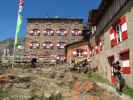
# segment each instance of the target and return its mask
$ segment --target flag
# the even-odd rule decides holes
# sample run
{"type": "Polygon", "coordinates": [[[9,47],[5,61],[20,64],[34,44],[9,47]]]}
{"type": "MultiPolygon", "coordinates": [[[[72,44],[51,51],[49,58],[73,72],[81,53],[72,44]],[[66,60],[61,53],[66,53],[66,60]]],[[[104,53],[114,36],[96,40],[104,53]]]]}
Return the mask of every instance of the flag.
{"type": "Polygon", "coordinates": [[[18,16],[16,28],[15,41],[15,46],[18,46],[18,40],[19,34],[21,29],[23,16],[22,15],[23,8],[24,4],[24,0],[19,0],[19,5],[18,16]]]}
{"type": "Polygon", "coordinates": [[[22,16],[20,15],[18,15],[18,17],[16,29],[15,42],[15,46],[19,45],[18,44],[18,41],[19,33],[21,29],[22,23],[22,16]]]}

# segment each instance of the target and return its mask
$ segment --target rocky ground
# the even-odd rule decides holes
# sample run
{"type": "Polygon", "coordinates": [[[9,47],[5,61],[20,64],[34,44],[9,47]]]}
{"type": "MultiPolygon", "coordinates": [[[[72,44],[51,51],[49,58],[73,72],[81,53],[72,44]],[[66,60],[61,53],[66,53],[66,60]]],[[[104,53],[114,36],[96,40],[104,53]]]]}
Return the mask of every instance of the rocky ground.
{"type": "Polygon", "coordinates": [[[0,99],[1,100],[121,100],[120,98],[113,93],[109,92],[108,92],[101,87],[99,87],[96,83],[89,80],[87,80],[84,78],[83,78],[82,74],[75,72],[70,72],[67,68],[66,70],[66,66],[62,65],[50,65],[52,66],[46,65],[42,65],[36,68],[32,68],[29,66],[25,67],[27,66],[18,65],[18,67],[13,68],[9,68],[0,75],[0,79],[1,89],[8,91],[8,95],[0,99]]]}

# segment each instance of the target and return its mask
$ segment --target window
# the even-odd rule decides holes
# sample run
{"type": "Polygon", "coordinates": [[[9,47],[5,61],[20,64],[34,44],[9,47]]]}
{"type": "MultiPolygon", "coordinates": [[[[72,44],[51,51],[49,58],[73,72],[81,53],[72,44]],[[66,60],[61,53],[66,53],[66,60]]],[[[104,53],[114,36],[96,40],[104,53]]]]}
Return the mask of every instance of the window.
{"type": "Polygon", "coordinates": [[[72,31],[72,35],[75,36],[81,36],[82,35],[82,31],[81,31],[78,29],[73,29],[72,31]]]}
{"type": "Polygon", "coordinates": [[[96,54],[100,53],[99,52],[99,45],[98,47],[96,44],[95,49],[96,54]]]}
{"type": "Polygon", "coordinates": [[[38,29],[34,29],[30,31],[30,35],[35,36],[39,36],[40,34],[40,30],[38,29]]]}
{"type": "Polygon", "coordinates": [[[94,34],[96,31],[96,26],[92,26],[91,29],[92,34],[94,34]]]}
{"type": "Polygon", "coordinates": [[[57,48],[60,49],[64,49],[65,47],[65,42],[60,42],[57,44],[57,48]]]}
{"type": "Polygon", "coordinates": [[[95,49],[96,53],[100,53],[98,52],[102,51],[103,47],[103,39],[104,38],[100,37],[98,39],[97,37],[95,49]]]}
{"type": "Polygon", "coordinates": [[[118,24],[114,26],[117,34],[118,35],[117,39],[119,40],[116,41],[121,42],[122,41],[121,36],[121,26],[118,24]]]}
{"type": "Polygon", "coordinates": [[[73,56],[76,56],[78,54],[76,53],[78,52],[74,51],[72,52],[73,56]]]}
{"type": "Polygon", "coordinates": [[[88,54],[87,50],[84,50],[83,52],[83,56],[86,57],[88,56],[88,54]]]}
{"type": "Polygon", "coordinates": [[[114,55],[108,57],[108,62],[111,67],[112,67],[113,63],[115,60],[114,55]]]}
{"type": "Polygon", "coordinates": [[[57,60],[61,60],[64,61],[65,60],[65,56],[63,55],[57,55],[56,58],[57,60]]]}
{"type": "Polygon", "coordinates": [[[78,57],[82,56],[83,52],[83,49],[77,49],[76,52],[77,50],[77,55],[78,57]]]}
{"type": "Polygon", "coordinates": [[[91,44],[88,45],[89,53],[89,57],[92,57],[92,50],[93,48],[91,44]]]}
{"type": "Polygon", "coordinates": [[[83,57],[81,56],[87,57],[88,55],[88,53],[86,49],[82,49],[80,48],[78,49],[77,49],[72,52],[73,54],[73,56],[78,57],[83,57]]]}
{"type": "Polygon", "coordinates": [[[48,41],[43,43],[43,48],[46,49],[53,49],[54,46],[52,42],[48,41]]]}
{"type": "Polygon", "coordinates": [[[114,27],[112,27],[110,31],[110,35],[111,47],[113,47],[118,44],[118,39],[117,36],[118,38],[117,34],[118,35],[114,27]]]}
{"type": "Polygon", "coordinates": [[[46,36],[53,36],[54,34],[54,30],[51,29],[47,29],[43,31],[45,37],[46,36]]]}
{"type": "Polygon", "coordinates": [[[39,49],[40,45],[40,44],[36,42],[32,42],[29,44],[31,50],[32,49],[39,49]]]}
{"type": "Polygon", "coordinates": [[[119,34],[120,34],[120,37],[122,41],[127,39],[128,38],[127,29],[127,20],[126,16],[124,16],[120,17],[120,19],[118,21],[119,26],[120,24],[120,28],[121,30],[119,34]]]}
{"type": "Polygon", "coordinates": [[[120,52],[119,58],[120,56],[121,65],[122,63],[121,67],[122,69],[120,70],[124,73],[122,74],[130,74],[131,72],[131,68],[129,58],[129,50],[127,50],[125,51],[121,53],[120,52]]]}
{"type": "Polygon", "coordinates": [[[57,55],[56,58],[57,63],[62,63],[63,64],[65,62],[66,58],[64,55],[57,55]]]}
{"type": "Polygon", "coordinates": [[[127,31],[127,25],[126,18],[127,17],[124,16],[120,17],[120,18],[115,25],[111,28],[110,33],[111,47],[113,47],[118,44],[118,43],[123,41],[127,39],[128,38],[127,31]]]}
{"type": "Polygon", "coordinates": [[[58,36],[63,36],[67,34],[67,31],[64,29],[58,29],[60,30],[56,30],[58,31],[56,32],[58,36]]]}
{"type": "Polygon", "coordinates": [[[99,43],[100,43],[99,39],[96,40],[96,44],[95,49],[97,55],[100,51],[99,43]]]}

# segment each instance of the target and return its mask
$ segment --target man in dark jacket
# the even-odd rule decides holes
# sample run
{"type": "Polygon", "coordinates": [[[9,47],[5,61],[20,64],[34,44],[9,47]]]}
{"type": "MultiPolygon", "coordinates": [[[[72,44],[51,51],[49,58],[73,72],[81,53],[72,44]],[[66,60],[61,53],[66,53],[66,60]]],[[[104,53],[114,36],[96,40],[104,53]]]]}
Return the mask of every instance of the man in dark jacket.
{"type": "Polygon", "coordinates": [[[34,57],[31,59],[31,64],[34,69],[36,67],[37,59],[38,58],[34,57]]]}
{"type": "Polygon", "coordinates": [[[114,67],[113,73],[115,77],[116,75],[117,81],[117,86],[116,90],[121,94],[123,91],[123,89],[125,85],[125,80],[121,73],[120,69],[121,71],[121,69],[119,61],[118,61],[114,64],[113,65],[113,69],[114,67]]]}

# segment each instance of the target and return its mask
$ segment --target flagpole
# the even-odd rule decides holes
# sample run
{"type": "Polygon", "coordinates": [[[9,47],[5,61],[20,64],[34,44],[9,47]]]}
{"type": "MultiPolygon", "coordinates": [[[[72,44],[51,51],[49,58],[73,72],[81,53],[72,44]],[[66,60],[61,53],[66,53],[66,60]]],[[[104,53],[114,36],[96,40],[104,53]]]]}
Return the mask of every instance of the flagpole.
{"type": "MultiPolygon", "coordinates": [[[[16,42],[17,39],[16,34],[17,36],[17,31],[16,31],[15,35],[14,40],[13,52],[12,59],[12,68],[14,68],[15,58],[16,45],[17,40],[16,42]]],[[[17,30],[17,24],[16,25],[16,30],[17,30]]],[[[18,23],[18,17],[17,19],[17,23],[18,23]]],[[[19,17],[19,14],[18,15],[19,17]]]]}
{"type": "Polygon", "coordinates": [[[20,32],[22,24],[22,13],[24,4],[24,0],[19,0],[19,4],[18,15],[17,21],[16,30],[14,42],[13,53],[12,58],[13,56],[12,61],[12,69],[14,67],[15,57],[16,46],[18,45],[18,36],[20,32]]]}
{"type": "Polygon", "coordinates": [[[14,41],[14,45],[13,49],[12,62],[12,68],[14,68],[15,58],[15,52],[16,48],[15,43],[15,38],[14,41]]]}

